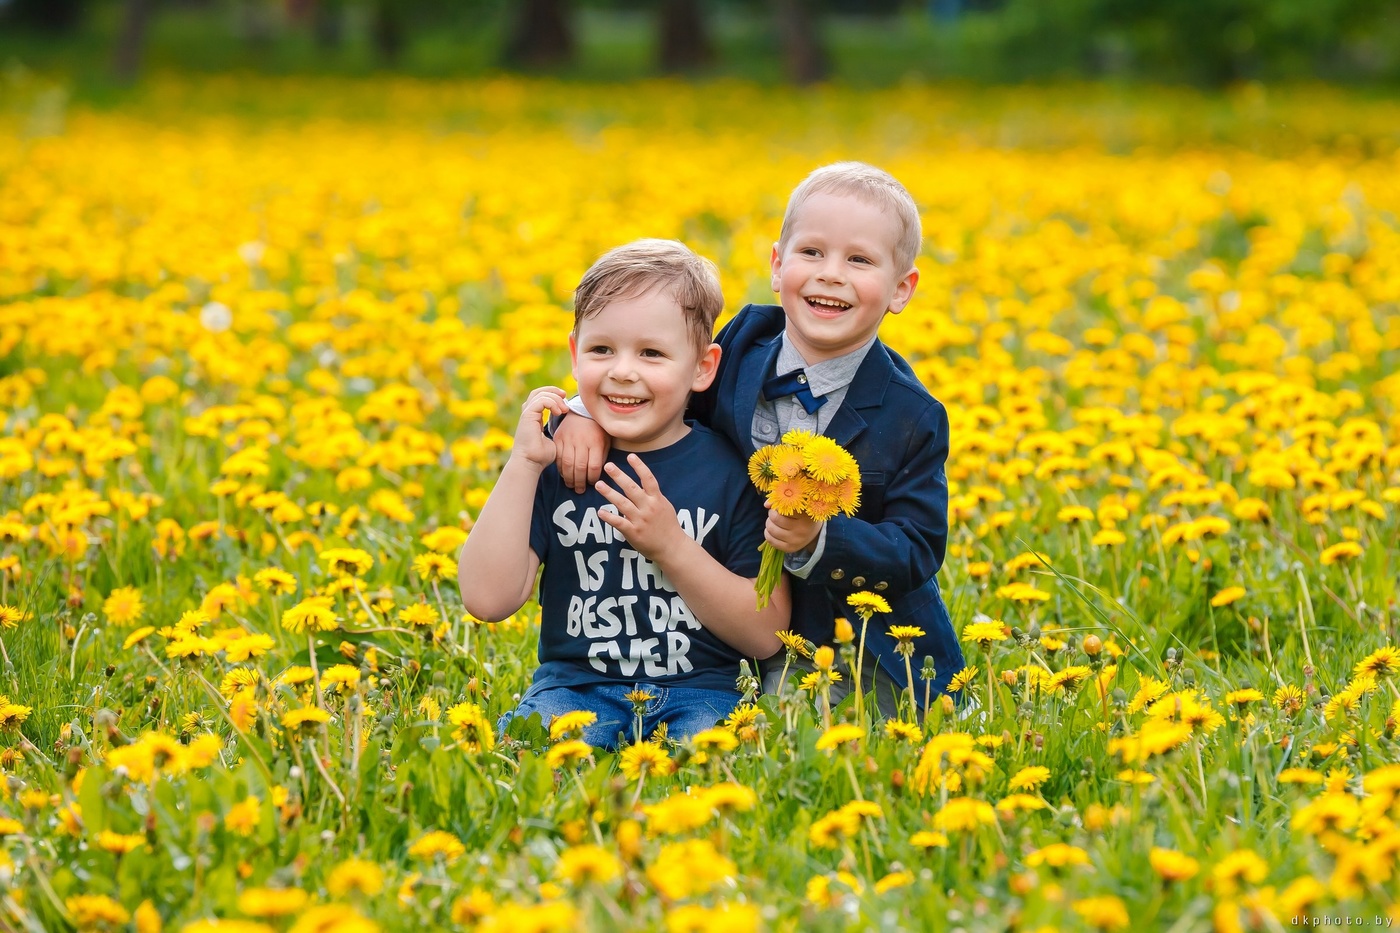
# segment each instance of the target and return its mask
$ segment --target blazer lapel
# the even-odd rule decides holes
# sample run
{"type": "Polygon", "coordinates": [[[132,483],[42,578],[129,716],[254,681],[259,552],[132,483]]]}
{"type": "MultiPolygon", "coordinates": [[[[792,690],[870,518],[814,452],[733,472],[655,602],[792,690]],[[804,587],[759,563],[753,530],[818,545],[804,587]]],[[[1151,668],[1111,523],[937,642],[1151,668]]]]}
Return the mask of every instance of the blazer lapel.
{"type": "Polygon", "coordinates": [[[867,421],[861,413],[863,409],[877,408],[882,404],[887,387],[894,373],[893,364],[882,343],[877,340],[866,356],[848,389],[846,396],[824,433],[842,446],[848,446],[867,426],[867,421]]]}
{"type": "Polygon", "coordinates": [[[756,406],[762,390],[762,384],[772,373],[781,344],[780,337],[769,338],[768,343],[756,343],[748,355],[754,362],[750,365],[740,365],[737,388],[733,400],[733,412],[737,437],[747,438],[751,436],[756,406]]]}

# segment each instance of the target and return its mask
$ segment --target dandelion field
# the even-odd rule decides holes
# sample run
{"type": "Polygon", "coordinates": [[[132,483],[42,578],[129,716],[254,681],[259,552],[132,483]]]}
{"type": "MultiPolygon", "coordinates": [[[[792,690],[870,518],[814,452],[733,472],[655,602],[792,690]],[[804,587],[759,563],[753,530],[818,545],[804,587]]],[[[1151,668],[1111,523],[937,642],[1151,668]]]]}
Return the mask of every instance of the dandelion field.
{"type": "Polygon", "coordinates": [[[161,80],[117,107],[0,107],[0,903],[0,926],[13,930],[274,931],[667,929],[1285,929],[1301,918],[1400,918],[1400,605],[1400,133],[1396,106],[1325,91],[1244,89],[1218,99],[1149,90],[766,92],[742,84],[584,87],[510,80],[455,84],[208,80],[194,86],[161,80]],[[534,385],[567,383],[568,296],[601,251],[637,236],[676,236],[719,263],[730,309],[769,297],[767,259],[788,190],[814,165],[851,156],[881,164],[906,183],[926,213],[918,295],[881,333],[950,409],[950,552],[939,578],[967,655],[956,704],[915,691],[900,723],[860,721],[849,702],[825,714],[795,684],[682,746],[654,737],[611,756],[570,740],[567,722],[493,727],[530,680],[538,607],[491,627],[462,615],[454,557],[508,452],[519,403],[534,385]]]}

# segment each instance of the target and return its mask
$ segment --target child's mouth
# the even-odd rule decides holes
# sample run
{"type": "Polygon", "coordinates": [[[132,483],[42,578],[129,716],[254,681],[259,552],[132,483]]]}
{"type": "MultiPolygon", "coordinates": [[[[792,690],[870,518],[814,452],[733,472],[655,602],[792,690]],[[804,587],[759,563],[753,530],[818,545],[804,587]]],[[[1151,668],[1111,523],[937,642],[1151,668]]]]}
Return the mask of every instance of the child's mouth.
{"type": "Polygon", "coordinates": [[[603,395],[602,397],[614,411],[623,412],[627,412],[634,411],[646,404],[647,400],[639,398],[613,395],[603,395]]]}
{"type": "Polygon", "coordinates": [[[838,315],[850,309],[852,305],[841,300],[821,297],[809,297],[804,300],[814,312],[822,315],[831,316],[838,315]]]}

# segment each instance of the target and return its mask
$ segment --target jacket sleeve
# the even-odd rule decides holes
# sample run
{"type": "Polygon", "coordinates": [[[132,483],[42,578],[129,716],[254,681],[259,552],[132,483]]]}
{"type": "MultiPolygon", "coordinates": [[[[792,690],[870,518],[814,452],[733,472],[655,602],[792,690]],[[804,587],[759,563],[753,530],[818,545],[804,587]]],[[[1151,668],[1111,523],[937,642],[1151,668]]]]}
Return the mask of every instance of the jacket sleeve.
{"type": "Polygon", "coordinates": [[[763,316],[757,306],[750,304],[744,306],[720,331],[714,340],[721,348],[721,356],[718,369],[709,387],[700,392],[692,392],[687,405],[685,417],[709,428],[715,428],[714,415],[722,387],[734,378],[733,368],[737,365],[745,345],[752,341],[755,328],[763,325],[763,316]]]}
{"type": "Polygon", "coordinates": [[[868,589],[890,598],[898,598],[924,585],[943,565],[948,535],[948,491],[945,468],[949,447],[949,425],[945,408],[935,400],[906,434],[907,444],[896,470],[885,472],[880,490],[869,484],[862,491],[863,498],[879,495],[883,501],[874,515],[836,516],[827,522],[825,545],[807,580],[842,594],[868,589]]]}

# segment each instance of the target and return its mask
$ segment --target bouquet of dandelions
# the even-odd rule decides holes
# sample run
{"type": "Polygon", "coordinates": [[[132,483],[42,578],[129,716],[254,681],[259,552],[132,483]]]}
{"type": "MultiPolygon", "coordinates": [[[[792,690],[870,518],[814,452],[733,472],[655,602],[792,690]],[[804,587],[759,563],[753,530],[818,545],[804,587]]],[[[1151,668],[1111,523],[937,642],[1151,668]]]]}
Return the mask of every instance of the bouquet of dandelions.
{"type": "MultiPolygon", "coordinates": [[[[781,443],[759,448],[750,459],[747,470],[754,485],[767,496],[766,505],[784,516],[805,516],[815,521],[825,521],[838,514],[853,515],[858,508],[861,484],[858,464],[851,454],[830,438],[801,430],[792,430],[784,434],[781,443]]],[[[761,566],[755,585],[758,609],[766,607],[781,576],[784,554],[766,541],[761,546],[761,566]]]]}

